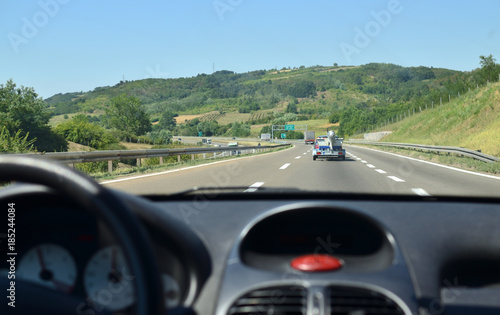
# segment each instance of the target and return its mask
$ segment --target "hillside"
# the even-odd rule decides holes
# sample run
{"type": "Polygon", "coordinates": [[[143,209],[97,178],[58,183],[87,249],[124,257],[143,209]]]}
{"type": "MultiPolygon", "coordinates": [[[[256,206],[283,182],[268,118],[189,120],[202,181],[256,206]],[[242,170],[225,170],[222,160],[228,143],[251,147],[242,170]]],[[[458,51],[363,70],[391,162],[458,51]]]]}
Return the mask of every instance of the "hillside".
{"type": "Polygon", "coordinates": [[[387,126],[394,132],[385,138],[381,141],[455,146],[463,147],[475,150],[480,150],[484,153],[500,157],[500,83],[494,83],[469,92],[449,102],[437,107],[412,116],[400,122],[387,126]]]}
{"type": "MultiPolygon", "coordinates": [[[[51,121],[54,125],[63,120],[65,114],[81,113],[92,114],[98,119],[108,105],[111,98],[123,94],[127,94],[139,98],[146,112],[154,122],[163,112],[170,111],[180,115],[199,115],[200,121],[217,121],[218,125],[232,123],[238,121],[253,124],[269,123],[273,118],[273,112],[283,113],[287,111],[303,115],[302,119],[324,119],[333,120],[332,115],[339,115],[350,108],[363,113],[360,117],[354,123],[348,115],[343,117],[339,132],[351,135],[355,130],[384,120],[386,116],[402,110],[410,103],[423,102],[437,95],[456,90],[455,82],[465,73],[451,70],[422,67],[403,67],[391,64],[370,64],[357,67],[325,67],[321,66],[265,70],[261,70],[238,74],[231,71],[218,71],[211,75],[203,74],[189,78],[167,79],[149,79],[134,81],[123,81],[111,87],[98,87],[92,91],[58,94],[45,100],[46,106],[56,115],[51,121]]],[[[181,124],[189,120],[185,118],[177,122],[181,124]]]]}

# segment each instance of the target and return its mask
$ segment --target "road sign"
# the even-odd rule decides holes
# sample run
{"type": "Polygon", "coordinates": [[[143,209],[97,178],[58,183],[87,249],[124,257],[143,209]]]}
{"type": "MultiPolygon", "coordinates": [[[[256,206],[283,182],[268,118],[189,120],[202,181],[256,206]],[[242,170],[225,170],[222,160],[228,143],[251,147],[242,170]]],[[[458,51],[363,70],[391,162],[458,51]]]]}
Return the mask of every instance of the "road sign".
{"type": "Polygon", "coordinates": [[[293,125],[285,125],[285,130],[295,130],[295,126],[293,125]]]}
{"type": "Polygon", "coordinates": [[[202,131],[199,131],[198,134],[199,137],[203,136],[202,135],[202,131]]]}
{"type": "Polygon", "coordinates": [[[284,139],[286,138],[286,133],[281,133],[281,138],[284,139]]]}

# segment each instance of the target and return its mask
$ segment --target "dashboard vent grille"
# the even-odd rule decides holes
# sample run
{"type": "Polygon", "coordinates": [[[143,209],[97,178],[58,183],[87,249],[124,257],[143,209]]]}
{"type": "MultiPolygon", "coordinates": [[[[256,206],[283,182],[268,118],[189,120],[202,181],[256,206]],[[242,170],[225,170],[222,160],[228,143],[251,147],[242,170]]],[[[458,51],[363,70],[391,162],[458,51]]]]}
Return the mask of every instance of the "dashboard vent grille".
{"type": "Polygon", "coordinates": [[[330,309],[330,315],[347,315],[351,314],[374,315],[404,315],[404,312],[395,302],[384,295],[367,289],[343,287],[329,287],[330,309]]]}
{"type": "Polygon", "coordinates": [[[259,314],[266,315],[305,315],[307,312],[307,293],[304,287],[298,286],[281,286],[277,287],[273,287],[260,289],[252,291],[241,297],[232,305],[228,312],[228,315],[246,315],[250,314],[255,315],[259,314]]]}

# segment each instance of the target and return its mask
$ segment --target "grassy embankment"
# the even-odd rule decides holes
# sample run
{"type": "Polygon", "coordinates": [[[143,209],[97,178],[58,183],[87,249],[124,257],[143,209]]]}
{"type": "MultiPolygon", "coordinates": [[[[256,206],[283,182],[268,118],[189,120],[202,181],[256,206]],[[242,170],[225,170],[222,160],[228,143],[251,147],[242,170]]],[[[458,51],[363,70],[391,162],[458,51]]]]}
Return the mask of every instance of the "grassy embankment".
{"type": "MultiPolygon", "coordinates": [[[[500,83],[494,83],[470,92],[449,102],[415,115],[399,122],[387,126],[384,130],[392,130],[393,133],[385,137],[380,141],[463,147],[474,150],[480,150],[484,153],[495,156],[500,158],[500,83]]],[[[438,162],[482,172],[500,174],[500,163],[486,163],[468,158],[433,154],[396,149],[383,148],[383,149],[419,157],[438,162]]]]}

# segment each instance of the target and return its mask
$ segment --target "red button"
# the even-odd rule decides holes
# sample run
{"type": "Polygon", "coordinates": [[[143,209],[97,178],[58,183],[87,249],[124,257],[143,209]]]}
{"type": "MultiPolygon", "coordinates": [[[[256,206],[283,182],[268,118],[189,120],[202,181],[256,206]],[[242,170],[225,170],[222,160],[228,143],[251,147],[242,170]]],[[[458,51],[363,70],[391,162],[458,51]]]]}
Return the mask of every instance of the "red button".
{"type": "Polygon", "coordinates": [[[331,271],[336,270],[342,267],[342,261],[335,257],[327,255],[319,254],[311,254],[298,257],[292,260],[291,264],[292,268],[302,271],[314,272],[327,271],[331,271]]]}

